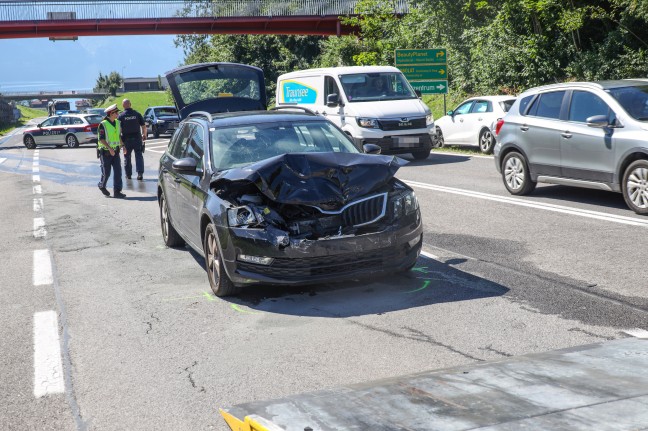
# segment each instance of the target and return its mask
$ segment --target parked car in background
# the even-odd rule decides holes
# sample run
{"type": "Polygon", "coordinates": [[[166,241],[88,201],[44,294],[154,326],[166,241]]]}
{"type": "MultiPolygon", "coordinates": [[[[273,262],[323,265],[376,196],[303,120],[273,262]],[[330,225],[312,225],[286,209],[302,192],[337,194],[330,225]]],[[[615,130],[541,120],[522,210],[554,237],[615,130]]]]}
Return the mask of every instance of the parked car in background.
{"type": "Polygon", "coordinates": [[[172,106],[156,106],[147,108],[144,114],[144,119],[147,126],[147,132],[157,138],[162,134],[172,134],[177,129],[180,119],[177,109],[172,106]]]}
{"type": "Polygon", "coordinates": [[[398,157],[379,155],[378,145],[366,144],[361,151],[347,134],[325,118],[303,108],[281,107],[267,112],[263,72],[256,67],[227,63],[207,63],[187,66],[167,72],[166,76],[183,120],[160,160],[157,196],[160,208],[162,235],[167,246],[188,245],[205,257],[208,279],[216,296],[234,295],[243,287],[256,284],[297,285],[383,275],[408,270],[414,266],[422,246],[422,225],[420,209],[413,190],[393,175],[406,162],[398,157]]]}
{"type": "Polygon", "coordinates": [[[83,110],[83,113],[86,114],[98,115],[102,117],[106,116],[105,115],[104,108],[87,108],[83,110]]]}
{"type": "Polygon", "coordinates": [[[48,118],[37,126],[28,128],[23,131],[23,143],[29,149],[34,149],[37,145],[46,144],[53,144],[59,147],[66,145],[71,148],[75,148],[82,144],[97,143],[97,128],[103,117],[98,115],[78,114],[65,114],[67,115],[53,116],[48,118]]]}
{"type": "Polygon", "coordinates": [[[648,215],[648,80],[643,79],[595,82],[576,82],[549,85],[528,90],[521,94],[509,112],[496,126],[497,144],[495,148],[495,163],[502,176],[505,187],[511,194],[520,195],[531,193],[539,182],[622,192],[627,205],[638,214],[648,215]]]}
{"type": "Polygon", "coordinates": [[[442,147],[446,145],[477,145],[482,153],[491,154],[495,145],[494,130],[495,124],[508,112],[516,98],[512,96],[482,96],[470,98],[464,101],[455,109],[447,112],[447,114],[436,121],[437,146],[442,147]]]}

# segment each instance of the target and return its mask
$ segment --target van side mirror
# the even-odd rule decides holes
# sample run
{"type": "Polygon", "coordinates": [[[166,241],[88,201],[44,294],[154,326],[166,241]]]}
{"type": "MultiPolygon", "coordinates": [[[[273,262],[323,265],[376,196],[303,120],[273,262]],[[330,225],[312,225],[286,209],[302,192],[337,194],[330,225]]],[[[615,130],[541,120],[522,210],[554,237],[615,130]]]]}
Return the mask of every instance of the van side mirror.
{"type": "Polygon", "coordinates": [[[448,110],[446,114],[449,116],[453,116],[454,115],[454,111],[452,110],[448,110]]]}
{"type": "Polygon", "coordinates": [[[420,90],[416,89],[415,88],[415,93],[418,98],[421,98],[422,96],[422,94],[420,90]]]}
{"type": "Polygon", "coordinates": [[[326,105],[329,107],[334,107],[340,105],[339,95],[335,93],[334,93],[327,95],[326,105]]]}
{"type": "Polygon", "coordinates": [[[381,147],[375,144],[364,144],[363,147],[363,151],[367,154],[380,154],[381,152],[381,147]]]}
{"type": "Polygon", "coordinates": [[[610,126],[610,124],[606,115],[594,115],[596,116],[587,117],[586,122],[589,127],[598,128],[604,128],[610,126]]]}

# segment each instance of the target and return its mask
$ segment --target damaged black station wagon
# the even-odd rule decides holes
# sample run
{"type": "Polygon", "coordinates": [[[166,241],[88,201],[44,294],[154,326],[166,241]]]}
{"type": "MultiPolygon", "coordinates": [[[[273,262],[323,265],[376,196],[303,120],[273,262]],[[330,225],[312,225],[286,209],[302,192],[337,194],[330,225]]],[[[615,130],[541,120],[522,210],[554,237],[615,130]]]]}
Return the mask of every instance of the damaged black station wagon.
{"type": "Polygon", "coordinates": [[[393,176],[406,161],[396,157],[379,155],[379,147],[367,144],[362,151],[355,147],[351,139],[329,121],[306,110],[290,107],[267,111],[264,78],[261,70],[251,66],[229,63],[205,63],[182,67],[166,73],[182,121],[160,161],[158,191],[163,239],[169,247],[188,245],[204,256],[210,285],[217,296],[235,295],[243,286],[255,284],[296,285],[348,279],[407,271],[414,266],[422,245],[422,223],[418,202],[412,189],[393,176]]]}

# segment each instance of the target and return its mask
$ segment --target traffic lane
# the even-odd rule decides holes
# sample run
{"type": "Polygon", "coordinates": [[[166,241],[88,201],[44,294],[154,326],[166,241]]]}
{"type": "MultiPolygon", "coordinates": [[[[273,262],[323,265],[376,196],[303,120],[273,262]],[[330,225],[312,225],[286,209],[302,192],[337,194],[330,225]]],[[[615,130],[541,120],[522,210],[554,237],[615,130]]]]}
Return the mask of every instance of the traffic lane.
{"type": "Polygon", "coordinates": [[[449,153],[433,152],[426,160],[417,161],[405,156],[410,163],[399,170],[397,176],[402,179],[408,179],[451,188],[475,191],[506,197],[513,197],[523,200],[571,207],[579,209],[601,212],[642,219],[626,206],[622,194],[618,193],[548,184],[539,184],[534,192],[526,196],[514,196],[507,191],[503,183],[501,175],[497,171],[492,156],[474,156],[456,153],[449,153]]]}
{"type": "Polygon", "coordinates": [[[414,186],[422,208],[425,231],[424,239],[426,246],[437,247],[514,270],[556,280],[571,280],[568,284],[583,287],[592,292],[603,292],[645,307],[645,301],[648,295],[644,263],[639,254],[648,247],[647,221],[639,217],[630,218],[644,223],[638,226],[630,225],[625,218],[606,217],[602,212],[600,218],[592,218],[588,212],[584,216],[533,207],[527,207],[470,196],[436,191],[420,186],[420,182],[416,182],[419,186],[414,186]]]}

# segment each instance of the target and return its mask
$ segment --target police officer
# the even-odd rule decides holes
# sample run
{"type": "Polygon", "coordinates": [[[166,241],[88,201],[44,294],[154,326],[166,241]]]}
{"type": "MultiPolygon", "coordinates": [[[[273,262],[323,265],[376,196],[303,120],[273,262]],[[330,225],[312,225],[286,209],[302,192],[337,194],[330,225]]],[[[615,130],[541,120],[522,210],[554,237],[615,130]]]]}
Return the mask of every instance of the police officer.
{"type": "Polygon", "coordinates": [[[124,166],[127,179],[131,179],[132,174],[131,153],[135,152],[135,162],[138,181],[143,179],[144,165],[143,154],[145,147],[145,142],[147,135],[146,125],[141,114],[133,109],[132,110],[130,99],[124,99],[122,103],[124,110],[118,117],[121,127],[121,137],[125,147],[124,156],[124,166]]]}
{"type": "MultiPolygon", "coordinates": [[[[111,174],[111,170],[114,170],[113,183],[113,192],[115,198],[125,198],[126,196],[122,191],[122,179],[121,164],[119,152],[123,145],[121,138],[120,125],[118,118],[119,111],[115,103],[104,110],[106,116],[102,122],[98,125],[98,151],[101,164],[101,179],[97,186],[105,196],[111,195],[106,188],[107,182],[111,174]]],[[[126,155],[127,151],[124,147],[124,154],[126,155]]]]}

